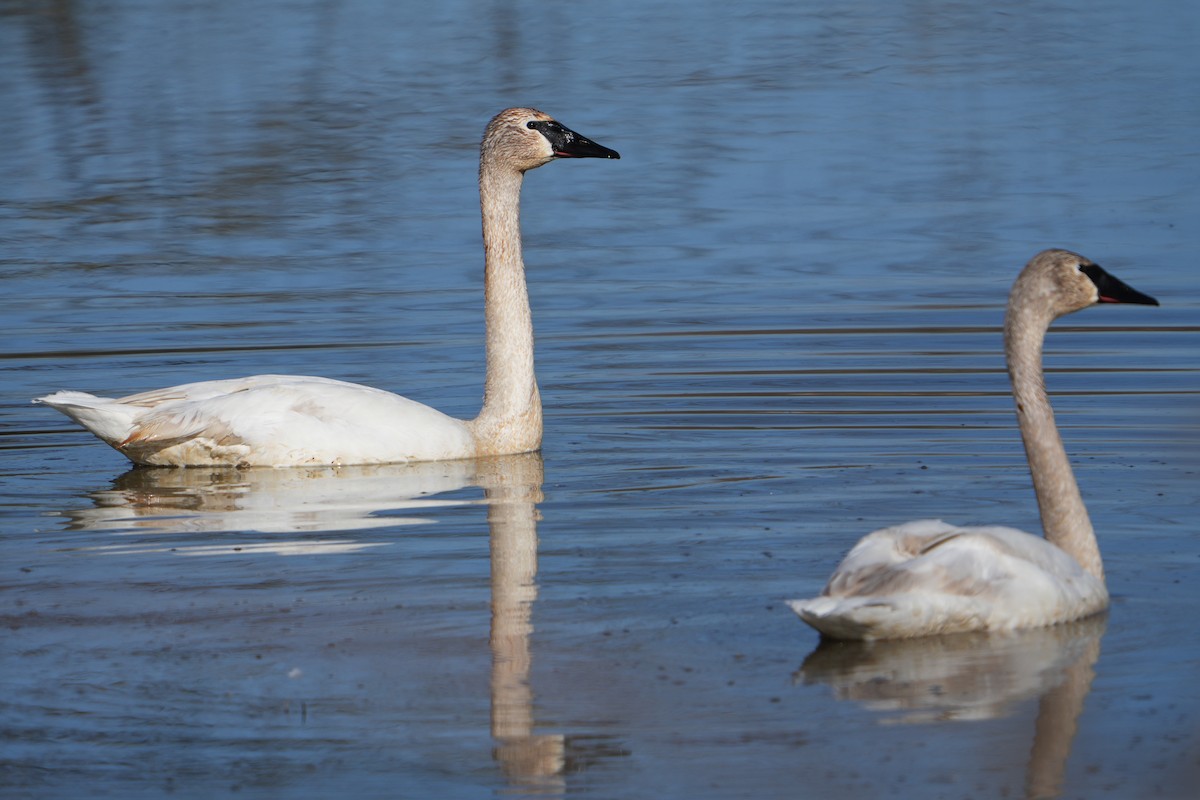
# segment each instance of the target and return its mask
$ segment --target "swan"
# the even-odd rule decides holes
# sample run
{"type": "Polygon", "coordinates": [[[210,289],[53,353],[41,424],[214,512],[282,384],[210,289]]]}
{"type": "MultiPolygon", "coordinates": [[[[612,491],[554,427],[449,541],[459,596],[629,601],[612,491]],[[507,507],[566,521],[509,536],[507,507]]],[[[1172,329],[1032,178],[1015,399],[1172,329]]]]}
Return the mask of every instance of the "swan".
{"type": "Polygon", "coordinates": [[[1055,248],[1038,253],[1018,275],[1010,294],[1004,325],[1005,351],[1019,425],[1033,481],[1045,538],[1002,526],[960,527],[929,518],[875,531],[859,541],[834,572],[820,596],[788,603],[804,621],[828,638],[856,640],[895,639],[947,633],[1040,627],[1082,618],[1107,608],[1108,596],[1097,541],[1054,420],[1043,377],[1041,350],[1047,329],[1056,318],[1098,303],[1158,304],[1156,300],[1128,286],[1082,255],[1055,248]]]}
{"type": "Polygon", "coordinates": [[[192,383],[111,399],[74,391],[62,391],[33,400],[64,413],[137,464],[163,466],[270,466],[351,465],[445,460],[538,451],[542,441],[542,410],[533,364],[533,330],[521,246],[519,203],[524,173],[558,158],[620,158],[619,154],[576,133],[534,108],[510,108],[499,113],[488,123],[481,142],[479,176],[485,263],[486,372],[483,404],[477,418],[461,421],[413,400],[375,388],[321,377],[269,375],[192,383]]]}

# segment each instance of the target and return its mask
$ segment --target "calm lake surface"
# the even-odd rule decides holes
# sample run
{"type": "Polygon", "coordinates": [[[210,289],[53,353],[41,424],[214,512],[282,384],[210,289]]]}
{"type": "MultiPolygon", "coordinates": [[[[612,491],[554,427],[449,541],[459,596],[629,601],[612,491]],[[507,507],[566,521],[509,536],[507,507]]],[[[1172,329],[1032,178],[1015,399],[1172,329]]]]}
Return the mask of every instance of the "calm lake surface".
{"type": "Polygon", "coordinates": [[[5,797],[714,798],[1186,798],[1200,781],[1200,236],[1200,6],[1169,2],[929,3],[640,3],[180,2],[11,0],[0,5],[0,698],[0,791],[5,797]],[[473,462],[339,470],[141,470],[30,397],[68,388],[108,395],[265,371],[316,374],[390,388],[461,417],[477,411],[483,375],[482,265],[476,181],[478,139],[489,116],[509,105],[534,105],[622,155],[622,160],[555,163],[528,176],[522,212],[547,430],[542,454],[473,462]],[[1113,607],[1105,619],[1017,635],[823,648],[783,601],[815,594],[850,544],[875,527],[922,517],[1040,529],[1002,362],[999,327],[1010,282],[1034,252],[1054,245],[1081,251],[1163,305],[1099,308],[1060,321],[1047,342],[1048,386],[1104,551],[1113,607]]]}

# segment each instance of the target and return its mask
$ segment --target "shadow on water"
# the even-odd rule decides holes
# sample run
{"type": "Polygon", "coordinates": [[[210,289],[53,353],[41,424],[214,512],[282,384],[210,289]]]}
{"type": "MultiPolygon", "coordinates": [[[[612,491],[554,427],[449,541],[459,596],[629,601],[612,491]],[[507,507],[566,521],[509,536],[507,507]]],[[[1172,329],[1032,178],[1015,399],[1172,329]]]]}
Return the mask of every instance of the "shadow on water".
{"type": "Polygon", "coordinates": [[[538,592],[538,504],[542,501],[543,463],[539,453],[465,461],[322,469],[172,469],[134,468],[115,479],[111,487],[89,493],[93,507],[64,512],[67,531],[97,531],[137,539],[133,543],[66,548],[75,552],[99,555],[163,554],[209,556],[236,552],[244,556],[344,554],[391,543],[358,539],[352,534],[398,526],[436,524],[432,509],[476,505],[479,501],[454,494],[473,487],[483,488],[490,542],[491,627],[490,730],[494,742],[493,759],[512,788],[546,797],[564,791],[567,776],[602,760],[629,755],[615,737],[539,732],[531,681],[533,610],[538,592]],[[236,534],[236,543],[215,543],[211,534],[236,534]]]}
{"type": "Polygon", "coordinates": [[[1072,743],[1093,679],[1107,620],[1107,613],[1077,622],[1040,629],[1000,634],[970,634],[879,642],[840,642],[825,640],[806,658],[794,677],[806,684],[829,684],[838,699],[856,702],[874,711],[895,713],[885,719],[892,724],[920,724],[936,722],[989,720],[1008,715],[1017,703],[1038,697],[1038,710],[1026,777],[1026,790],[1028,798],[1054,798],[1060,796],[1072,743]]]}

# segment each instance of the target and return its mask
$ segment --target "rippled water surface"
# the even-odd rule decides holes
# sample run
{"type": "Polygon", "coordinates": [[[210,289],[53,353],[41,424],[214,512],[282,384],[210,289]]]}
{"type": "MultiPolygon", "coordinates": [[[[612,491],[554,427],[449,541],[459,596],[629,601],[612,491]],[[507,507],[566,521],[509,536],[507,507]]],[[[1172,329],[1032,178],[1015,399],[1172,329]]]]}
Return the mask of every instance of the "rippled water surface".
{"type": "Polygon", "coordinates": [[[692,3],[64,2],[17,0],[0,5],[0,586],[0,786],[5,797],[355,797],[838,798],[1189,798],[1200,776],[1199,604],[1200,294],[1199,10],[1176,3],[692,3]],[[487,118],[515,104],[534,104],[623,155],[621,161],[558,162],[527,176],[523,216],[547,432],[542,454],[472,462],[338,470],[140,470],[30,397],[65,388],[117,395],[188,381],[266,372],[317,373],[399,391],[461,417],[477,410],[484,363],[476,147],[487,118]],[[1106,618],[1022,635],[825,647],[782,601],[816,593],[849,544],[872,528],[920,517],[1039,528],[999,347],[1005,294],[1021,264],[1048,245],[1077,249],[1162,302],[1162,307],[1100,307],[1060,321],[1047,342],[1048,383],[1105,555],[1113,606],[1106,618]]]}

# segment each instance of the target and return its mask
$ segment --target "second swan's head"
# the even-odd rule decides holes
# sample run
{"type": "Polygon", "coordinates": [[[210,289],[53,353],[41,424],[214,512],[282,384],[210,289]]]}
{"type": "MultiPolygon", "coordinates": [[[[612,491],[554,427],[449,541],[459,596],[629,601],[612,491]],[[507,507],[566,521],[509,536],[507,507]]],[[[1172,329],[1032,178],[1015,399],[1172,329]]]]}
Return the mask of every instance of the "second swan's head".
{"type": "Polygon", "coordinates": [[[571,130],[544,113],[532,108],[509,108],[496,115],[489,123],[485,131],[481,147],[481,162],[491,162],[523,172],[543,165],[556,158],[595,158],[620,159],[618,152],[596,143],[571,130]]]}
{"type": "Polygon", "coordinates": [[[1127,285],[1084,256],[1066,250],[1050,249],[1038,253],[1019,275],[1013,289],[1013,298],[1021,297],[1023,303],[1044,304],[1054,318],[1099,303],[1124,303],[1158,305],[1157,300],[1127,285]]]}

